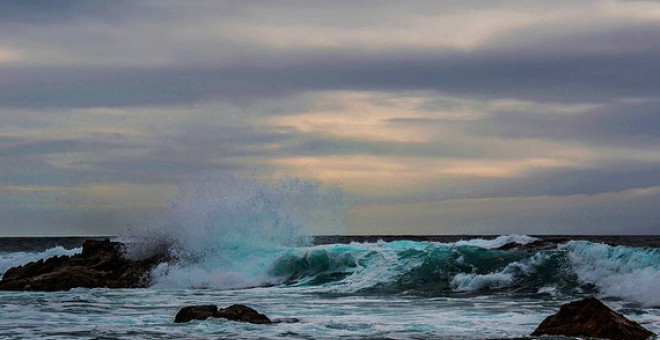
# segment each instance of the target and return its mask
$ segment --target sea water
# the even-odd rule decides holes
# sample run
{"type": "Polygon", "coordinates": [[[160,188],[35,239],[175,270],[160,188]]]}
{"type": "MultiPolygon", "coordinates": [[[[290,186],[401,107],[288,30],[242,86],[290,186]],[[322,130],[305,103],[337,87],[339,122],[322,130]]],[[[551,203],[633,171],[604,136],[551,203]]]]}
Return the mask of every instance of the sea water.
{"type": "MultiPolygon", "coordinates": [[[[144,289],[77,289],[61,292],[24,292],[0,291],[0,338],[86,339],[277,338],[289,339],[350,338],[429,339],[510,339],[527,337],[544,318],[556,312],[561,304],[590,296],[598,297],[615,310],[656,333],[660,333],[660,237],[567,237],[551,249],[530,252],[496,249],[511,242],[526,244],[538,238],[521,234],[495,237],[308,237],[320,231],[337,232],[344,203],[341,192],[314,182],[287,180],[272,184],[233,178],[215,180],[213,185],[197,185],[184,192],[163,219],[115,239],[127,243],[126,257],[139,257],[165,251],[178,260],[153,268],[151,287],[144,289]],[[236,303],[245,304],[279,322],[271,325],[256,325],[213,319],[174,325],[174,314],[185,305],[214,304],[222,308],[236,303]]],[[[57,239],[0,239],[0,274],[10,267],[57,255],[70,255],[80,252],[81,238],[57,239]]]]}
{"type": "MultiPolygon", "coordinates": [[[[234,272],[222,277],[207,261],[159,267],[155,271],[154,287],[146,289],[75,289],[64,292],[0,292],[0,338],[92,339],[179,338],[388,338],[507,339],[527,337],[545,317],[556,312],[561,304],[588,296],[597,296],[612,308],[654,332],[660,332],[660,303],[658,289],[660,266],[660,248],[615,246],[585,241],[570,241],[550,250],[527,252],[494,250],[496,246],[513,241],[524,243],[535,239],[527,236],[511,235],[488,240],[481,238],[450,243],[402,240],[390,242],[308,245],[279,249],[242,274],[234,272]],[[285,321],[271,325],[255,325],[212,319],[184,324],[173,324],[174,314],[185,305],[214,304],[224,307],[235,303],[247,304],[274,319],[285,321]],[[240,282],[255,286],[239,287],[240,282]]],[[[39,252],[24,251],[0,253],[0,269],[54,255],[69,255],[81,250],[55,247],[39,252]]]]}

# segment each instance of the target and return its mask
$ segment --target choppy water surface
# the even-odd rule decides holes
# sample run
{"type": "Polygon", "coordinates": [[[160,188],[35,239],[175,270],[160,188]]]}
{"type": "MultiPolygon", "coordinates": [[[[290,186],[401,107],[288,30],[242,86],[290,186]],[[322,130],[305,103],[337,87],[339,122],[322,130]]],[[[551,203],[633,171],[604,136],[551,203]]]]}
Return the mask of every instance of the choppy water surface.
{"type": "MultiPolygon", "coordinates": [[[[356,296],[348,295],[308,294],[289,289],[269,288],[239,290],[195,289],[81,290],[53,293],[1,293],[2,305],[1,310],[0,333],[7,338],[126,338],[263,338],[389,338],[398,339],[421,338],[459,338],[470,339],[523,337],[531,332],[542,319],[556,310],[563,300],[525,296],[495,295],[428,297],[393,295],[356,296]],[[300,323],[282,323],[271,325],[252,325],[213,319],[182,324],[172,324],[173,316],[182,305],[212,303],[223,306],[238,302],[247,304],[274,318],[294,317],[300,319],[300,323]]],[[[628,316],[643,323],[649,328],[657,332],[660,325],[658,309],[625,308],[626,303],[609,301],[609,305],[626,311],[628,316]]]]}
{"type": "MultiPolygon", "coordinates": [[[[177,261],[160,265],[152,271],[153,285],[148,289],[119,290],[97,289],[76,289],[66,292],[0,292],[0,338],[88,339],[185,338],[374,338],[507,339],[525,337],[547,316],[554,313],[562,303],[594,295],[604,300],[608,305],[655,332],[660,332],[660,247],[660,237],[557,237],[554,248],[532,252],[497,249],[505,244],[534,242],[537,238],[524,235],[508,235],[496,237],[448,236],[424,237],[417,236],[307,237],[319,231],[340,233],[344,205],[341,190],[325,187],[318,182],[290,179],[268,183],[247,179],[219,177],[201,181],[184,190],[162,219],[118,239],[128,244],[126,255],[132,258],[165,251],[177,261]],[[255,325],[216,320],[195,321],[188,324],[173,324],[175,312],[186,305],[213,304],[223,307],[236,303],[246,304],[273,318],[297,318],[301,322],[255,325]]],[[[0,273],[13,266],[42,258],[79,253],[83,238],[22,239],[0,239],[0,273]]]]}
{"type": "MultiPolygon", "coordinates": [[[[0,338],[126,338],[394,338],[507,339],[525,337],[547,316],[554,313],[561,304],[590,295],[599,296],[611,307],[656,333],[660,333],[660,249],[651,247],[634,247],[585,241],[568,241],[553,249],[534,252],[505,251],[494,249],[507,242],[530,243],[534,238],[522,235],[513,235],[490,239],[477,239],[448,242],[399,240],[390,242],[332,243],[304,246],[272,247],[255,246],[249,249],[206,250],[203,256],[192,256],[175,264],[163,265],[154,271],[155,285],[149,289],[76,289],[66,292],[0,292],[0,338]],[[173,324],[174,315],[182,306],[209,303],[224,307],[234,303],[246,304],[274,319],[298,318],[300,322],[269,325],[253,325],[217,320],[196,321],[188,324],[173,324]]],[[[26,250],[0,253],[0,273],[14,265],[54,255],[69,255],[81,250],[55,247],[42,251],[26,250]]]]}

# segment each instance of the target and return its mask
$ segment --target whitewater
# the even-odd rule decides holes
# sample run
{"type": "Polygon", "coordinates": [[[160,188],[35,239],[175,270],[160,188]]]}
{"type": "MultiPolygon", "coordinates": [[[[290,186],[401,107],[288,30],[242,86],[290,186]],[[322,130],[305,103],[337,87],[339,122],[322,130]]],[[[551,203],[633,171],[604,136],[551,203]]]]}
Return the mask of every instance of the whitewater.
{"type": "MultiPolygon", "coordinates": [[[[603,300],[608,306],[656,333],[660,333],[660,259],[659,236],[631,239],[616,236],[567,239],[543,250],[523,251],[505,246],[531,244],[545,237],[521,235],[455,238],[385,237],[310,237],[318,229],[332,232],[341,223],[344,200],[340,191],[309,181],[285,180],[270,184],[233,178],[214,181],[214,186],[194,186],[183,193],[160,222],[114,238],[127,244],[126,256],[137,258],[164,251],[177,260],[154,267],[152,286],[144,289],[77,289],[61,292],[0,292],[0,338],[99,339],[261,338],[266,339],[372,338],[401,339],[533,339],[528,336],[545,317],[555,313],[561,304],[593,295],[603,300]],[[174,325],[174,314],[185,305],[212,304],[225,307],[235,303],[245,304],[274,319],[299,321],[263,325],[245,324],[216,319],[174,325]]],[[[13,239],[0,239],[0,274],[11,267],[44,258],[79,253],[78,239],[52,244],[39,239],[23,240],[19,247],[13,239]]]]}
{"type": "MultiPolygon", "coordinates": [[[[611,307],[655,332],[660,331],[660,303],[657,284],[660,273],[660,249],[654,248],[616,246],[584,241],[568,241],[554,249],[531,252],[496,250],[502,244],[531,242],[535,238],[519,235],[510,235],[489,239],[475,239],[449,243],[412,241],[311,245],[266,250],[260,249],[262,257],[248,258],[241,271],[236,263],[211,263],[225,260],[227,253],[209,255],[205,258],[156,268],[154,285],[147,289],[76,289],[66,292],[0,292],[0,333],[3,338],[187,338],[400,338],[453,338],[472,339],[525,337],[548,315],[554,313],[561,304],[587,296],[598,296],[611,307]],[[209,303],[225,306],[235,303],[246,304],[274,318],[298,318],[300,322],[262,326],[215,320],[199,321],[181,325],[171,323],[175,314],[182,306],[209,303]],[[234,268],[223,274],[214,268],[234,268]]],[[[70,255],[81,250],[57,247],[41,252],[0,253],[0,271],[30,261],[55,255],[70,255]]]]}

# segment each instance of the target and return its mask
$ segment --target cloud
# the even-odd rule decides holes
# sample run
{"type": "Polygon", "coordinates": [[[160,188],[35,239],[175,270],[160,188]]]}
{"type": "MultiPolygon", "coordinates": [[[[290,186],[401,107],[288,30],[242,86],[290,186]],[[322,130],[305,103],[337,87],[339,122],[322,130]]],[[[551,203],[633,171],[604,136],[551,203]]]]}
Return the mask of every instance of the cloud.
{"type": "Polygon", "coordinates": [[[132,1],[117,0],[111,4],[103,1],[92,0],[88,1],[84,0],[58,1],[44,3],[37,0],[22,0],[20,1],[3,1],[0,5],[0,20],[4,23],[8,22],[12,24],[19,23],[39,24],[43,25],[58,24],[68,20],[84,17],[91,17],[97,20],[102,20],[110,18],[116,19],[118,14],[122,9],[127,10],[130,5],[136,3],[132,1]]]}
{"type": "Polygon", "coordinates": [[[494,234],[512,233],[537,234],[608,234],[651,235],[656,233],[656,222],[660,216],[654,202],[660,199],[660,187],[644,188],[589,196],[585,195],[471,199],[399,204],[380,204],[357,206],[347,216],[352,232],[360,234],[404,234],[412,232],[426,234],[494,234]]]}
{"type": "Polygon", "coordinates": [[[128,68],[58,67],[39,67],[0,69],[1,82],[0,107],[115,107],[157,105],[188,104],[208,100],[232,100],[287,95],[312,91],[338,90],[369,91],[403,91],[422,90],[479,98],[509,98],[546,102],[599,102],[615,98],[652,97],[660,90],[660,81],[646,75],[660,72],[656,61],[660,56],[660,49],[654,49],[610,55],[576,55],[558,59],[548,55],[508,56],[493,54],[461,54],[443,55],[427,52],[413,52],[351,57],[349,51],[342,53],[311,53],[301,56],[288,56],[291,65],[261,65],[259,61],[247,60],[239,64],[229,66],[128,68]]]}
{"type": "Polygon", "coordinates": [[[655,212],[646,208],[656,196],[636,194],[659,186],[658,118],[660,59],[660,5],[655,2],[605,1],[526,3],[466,1],[454,4],[426,1],[411,4],[392,1],[345,3],[280,3],[145,1],[118,2],[72,1],[56,5],[30,1],[0,3],[0,28],[4,32],[0,48],[0,186],[11,189],[0,193],[13,224],[51,223],[65,231],[67,222],[81,226],[99,216],[99,230],[115,231],[125,222],[118,215],[135,222],[166,204],[167,193],[152,188],[171,188],[206,173],[239,173],[269,180],[274,176],[310,177],[341,184],[360,206],[355,231],[382,230],[374,227],[382,214],[401,224],[420,222],[414,231],[432,232],[432,223],[501,232],[529,224],[531,232],[552,224],[560,232],[592,221],[587,230],[599,230],[600,214],[644,232],[655,212]],[[626,209],[619,217],[611,216],[615,203],[626,209]],[[41,208],[43,218],[29,217],[41,208]],[[581,215],[570,204],[589,211],[581,215]],[[125,202],[141,207],[133,211],[125,202]]]}
{"type": "MultiPolygon", "coordinates": [[[[325,4],[318,9],[290,4],[235,5],[203,2],[190,4],[138,2],[133,10],[143,15],[124,15],[120,5],[72,2],[71,8],[61,10],[76,19],[64,22],[46,20],[38,23],[30,19],[31,5],[12,5],[8,13],[23,13],[22,24],[8,30],[7,49],[19,48],[26,59],[20,66],[0,67],[0,107],[114,107],[187,104],[208,100],[230,100],[328,90],[379,91],[426,90],[455,95],[486,98],[512,98],[550,102],[590,102],[638,96],[654,96],[660,89],[660,80],[645,75],[658,73],[659,45],[660,6],[654,3],[597,1],[568,6],[540,4],[496,4],[481,8],[472,3],[456,6],[428,3],[407,10],[392,2],[371,6],[325,4]],[[346,16],[347,11],[366,14],[346,16]],[[322,21],[309,19],[321,15],[322,21]]],[[[56,16],[43,7],[38,13],[56,16]]]]}
{"type": "Polygon", "coordinates": [[[572,139],[597,144],[605,143],[620,147],[626,145],[652,147],[657,144],[660,133],[660,101],[656,99],[639,101],[635,100],[629,101],[625,100],[570,114],[564,114],[549,110],[532,112],[499,110],[469,128],[476,134],[490,134],[512,138],[529,138],[572,139]]]}

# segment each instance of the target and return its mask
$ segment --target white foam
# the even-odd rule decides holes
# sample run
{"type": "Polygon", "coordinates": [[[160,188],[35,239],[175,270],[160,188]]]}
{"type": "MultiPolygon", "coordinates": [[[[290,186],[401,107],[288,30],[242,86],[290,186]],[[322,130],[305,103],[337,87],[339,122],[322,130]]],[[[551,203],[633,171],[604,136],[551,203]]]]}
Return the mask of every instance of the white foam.
{"type": "Polygon", "coordinates": [[[450,283],[451,287],[456,291],[476,291],[486,289],[495,289],[509,287],[514,281],[514,276],[512,273],[496,272],[494,273],[484,274],[464,273],[460,273],[454,276],[450,283]]]}
{"type": "Polygon", "coordinates": [[[156,287],[199,287],[232,288],[247,287],[269,283],[267,272],[270,264],[280,252],[295,246],[305,244],[309,241],[308,235],[323,227],[328,233],[336,232],[343,219],[343,203],[341,190],[323,188],[319,182],[294,179],[285,179],[271,183],[235,177],[217,176],[199,180],[181,191],[166,220],[145,230],[134,232],[138,241],[133,243],[147,249],[152,244],[167,244],[174,257],[180,259],[177,263],[160,265],[154,272],[156,287]]]}
{"type": "Polygon", "coordinates": [[[540,294],[546,294],[554,296],[558,295],[558,287],[555,285],[552,285],[548,286],[544,286],[538,289],[537,293],[540,294]]]}
{"type": "Polygon", "coordinates": [[[574,271],[578,276],[578,280],[583,284],[592,284],[597,286],[603,296],[620,298],[647,306],[660,306],[660,249],[636,248],[621,246],[615,247],[601,244],[578,241],[573,241],[559,248],[568,251],[568,256],[574,271]]]}
{"type": "Polygon", "coordinates": [[[528,244],[538,240],[539,239],[533,237],[521,234],[513,234],[511,235],[503,235],[499,236],[494,239],[482,239],[480,238],[463,241],[459,241],[454,244],[459,245],[464,245],[477,246],[482,248],[491,249],[495,249],[509,243],[528,244]]]}
{"type": "Polygon", "coordinates": [[[537,253],[530,258],[519,261],[511,262],[500,271],[483,274],[469,273],[459,273],[452,278],[450,282],[450,286],[453,290],[463,292],[469,292],[487,289],[497,289],[511,287],[515,282],[519,275],[528,275],[536,271],[538,267],[543,264],[547,256],[543,253],[537,253]]]}

